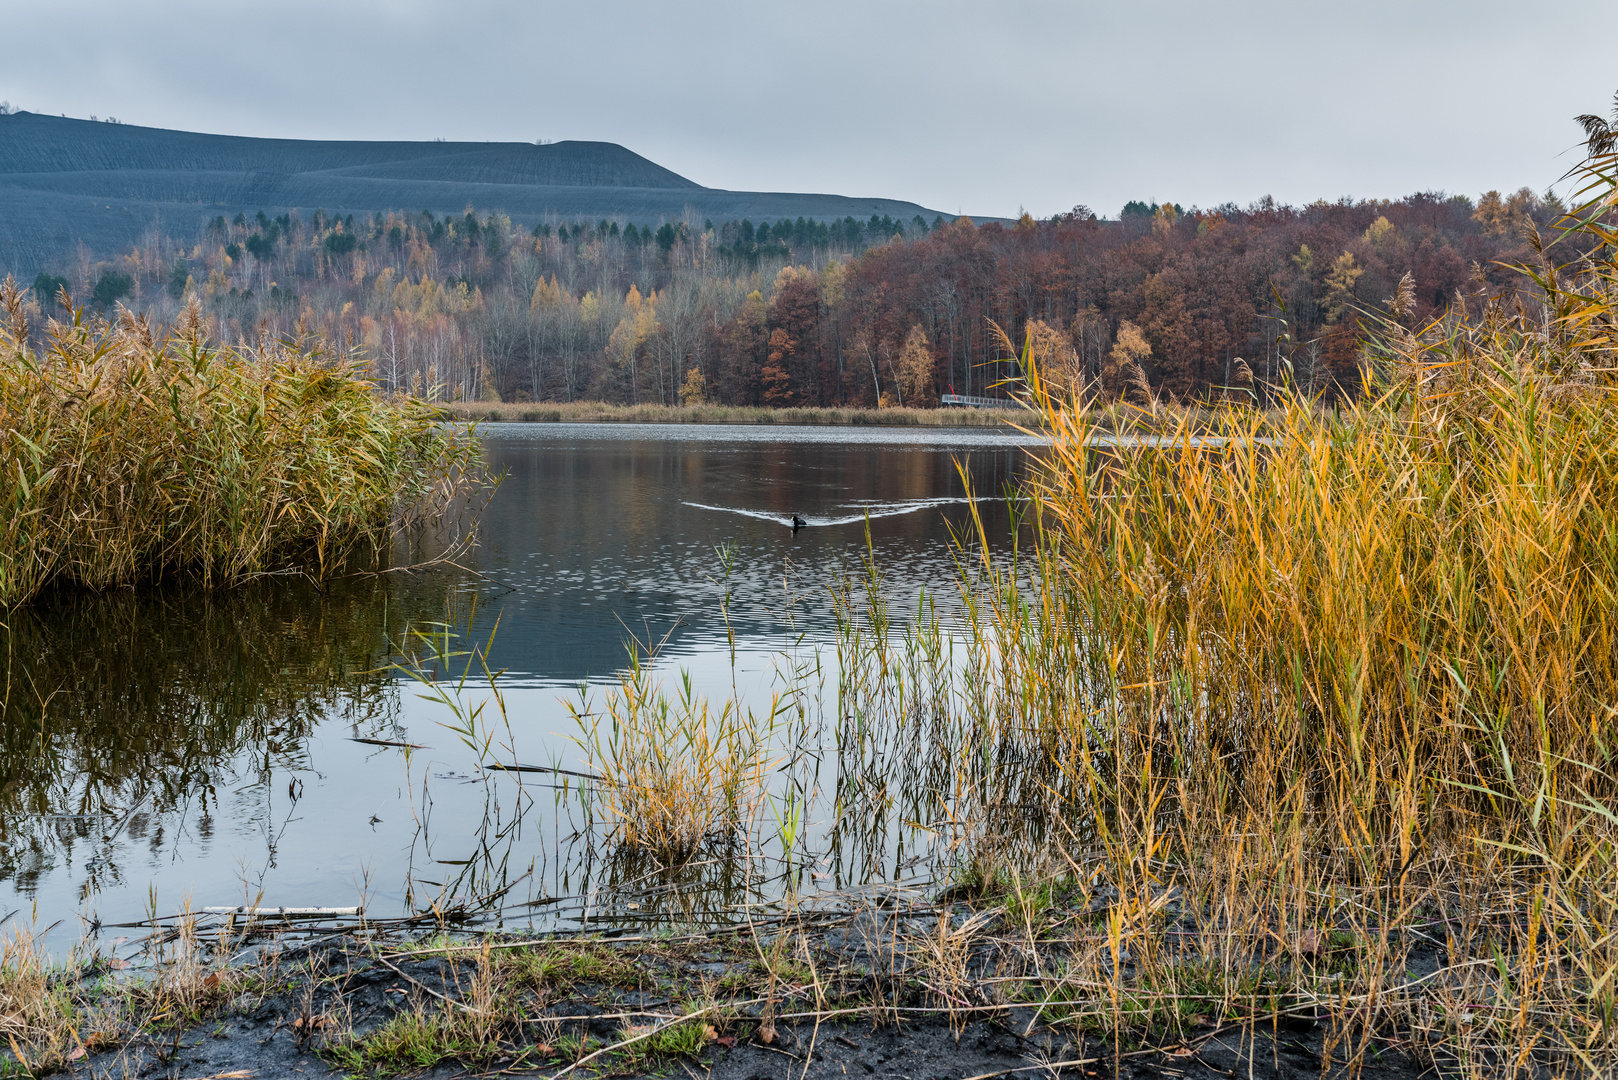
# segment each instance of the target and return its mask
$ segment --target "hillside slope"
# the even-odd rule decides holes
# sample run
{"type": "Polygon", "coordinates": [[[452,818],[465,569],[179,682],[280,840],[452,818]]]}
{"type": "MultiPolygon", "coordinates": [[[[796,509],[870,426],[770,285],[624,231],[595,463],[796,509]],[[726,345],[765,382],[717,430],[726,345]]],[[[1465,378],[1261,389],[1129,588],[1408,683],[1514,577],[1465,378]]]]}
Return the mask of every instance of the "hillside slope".
{"type": "Polygon", "coordinates": [[[484,212],[503,212],[521,224],[600,218],[651,223],[688,214],[718,220],[868,217],[874,214],[904,218],[937,213],[910,202],[816,194],[741,192],[704,187],[613,143],[572,141],[543,145],[512,143],[318,141],[222,136],[20,113],[0,117],[0,270],[26,274],[62,260],[82,242],[100,257],[126,249],[155,224],[180,235],[219,214],[324,210],[344,215],[408,209],[460,214],[469,204],[484,212]]]}

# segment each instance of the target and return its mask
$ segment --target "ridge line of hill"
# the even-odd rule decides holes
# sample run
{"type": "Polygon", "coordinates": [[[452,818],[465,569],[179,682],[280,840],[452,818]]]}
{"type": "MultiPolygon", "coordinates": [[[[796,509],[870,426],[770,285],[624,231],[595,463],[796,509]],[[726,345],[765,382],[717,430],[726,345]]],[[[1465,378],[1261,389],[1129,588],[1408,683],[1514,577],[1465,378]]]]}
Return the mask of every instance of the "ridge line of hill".
{"type": "Polygon", "coordinates": [[[953,217],[908,201],[811,193],[737,191],[703,186],[615,143],[572,140],[544,144],[275,139],[209,134],[17,112],[0,117],[0,270],[27,274],[64,258],[82,243],[101,256],[127,250],[157,224],[173,234],[197,228],[218,215],[323,211],[337,215],[423,210],[456,215],[472,205],[482,212],[503,213],[519,224],[607,219],[650,223],[687,218],[785,220],[797,219],[953,217]]]}

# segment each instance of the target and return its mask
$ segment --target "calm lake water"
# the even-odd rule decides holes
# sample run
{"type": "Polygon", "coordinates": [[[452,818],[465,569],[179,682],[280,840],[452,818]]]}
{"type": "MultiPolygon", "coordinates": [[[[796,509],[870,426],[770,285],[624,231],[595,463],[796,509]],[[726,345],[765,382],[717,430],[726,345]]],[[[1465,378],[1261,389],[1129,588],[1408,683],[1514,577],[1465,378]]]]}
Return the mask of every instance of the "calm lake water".
{"type": "MultiPolygon", "coordinates": [[[[485,682],[447,689],[469,708],[481,702],[501,760],[575,768],[584,762],[567,702],[594,702],[623,672],[634,640],[657,647],[653,669],[671,685],[687,673],[697,692],[768,710],[772,696],[835,683],[834,587],[863,571],[868,549],[899,615],[926,593],[957,603],[951,536],[970,522],[964,467],[992,543],[1006,543],[1012,527],[1004,493],[1023,476],[1032,439],[985,430],[489,424],[480,429],[501,484],[478,516],[480,544],[428,569],[353,576],[321,585],[286,576],[212,594],[180,586],[103,595],[63,594],[12,615],[5,640],[7,701],[0,741],[0,914],[77,938],[86,922],[113,924],[205,905],[355,905],[380,918],[497,896],[489,916],[511,923],[638,917],[667,907],[655,897],[625,900],[638,872],[603,853],[573,782],[562,775],[490,773],[451,727],[454,715],[390,665],[409,628],[443,624],[465,641],[487,641],[506,709],[501,722],[485,682]],[[810,524],[796,533],[785,524],[796,513],[810,524]]],[[[804,787],[805,830],[824,841],[812,878],[843,886],[904,873],[902,806],[849,843],[833,764],[804,787]]],[[[683,916],[700,915],[689,896],[716,910],[770,892],[731,866],[691,877],[683,916]]],[[[804,713],[793,722],[794,757],[825,755],[827,735],[804,713]]]]}

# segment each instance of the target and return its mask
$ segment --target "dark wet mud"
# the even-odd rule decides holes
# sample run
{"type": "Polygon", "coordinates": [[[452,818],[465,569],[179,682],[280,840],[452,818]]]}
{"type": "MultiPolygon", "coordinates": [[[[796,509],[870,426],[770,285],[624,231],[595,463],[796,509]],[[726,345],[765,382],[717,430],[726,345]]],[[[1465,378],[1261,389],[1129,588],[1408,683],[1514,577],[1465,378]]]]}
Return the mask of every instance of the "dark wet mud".
{"type": "MultiPolygon", "coordinates": [[[[1330,1021],[1294,1017],[1251,1025],[1198,1025],[1149,1047],[1042,1022],[1033,1007],[1015,1005],[966,1015],[919,1015],[868,985],[830,1005],[799,1000],[784,986],[773,1002],[720,1009],[702,1019],[696,1045],[680,1053],[622,1045],[637,1034],[665,1029],[692,1004],[678,997],[704,988],[650,980],[637,989],[624,985],[630,968],[615,965],[611,953],[595,953],[587,977],[604,979],[529,998],[521,1007],[483,1000],[484,1018],[506,1029],[507,1039],[468,1039],[463,1032],[475,1030],[476,963],[452,957],[388,962],[359,947],[346,945],[281,966],[220,1004],[206,1018],[174,1030],[147,1030],[115,1050],[89,1054],[69,1065],[66,1075],[80,1077],[159,1077],[174,1080],[265,1080],[355,1075],[449,1078],[507,1075],[550,1077],[711,1077],[721,1080],[835,1080],[877,1077],[901,1080],[988,1080],[1001,1077],[1221,1077],[1310,1078],[1354,1076],[1377,1080],[1446,1074],[1416,1060],[1398,1041],[1336,1032],[1330,1021]],[[439,1017],[455,1013],[463,1034],[445,1031],[386,1062],[360,1060],[371,1039],[404,1017],[439,1017]]],[[[709,992],[739,968],[724,952],[689,955],[707,970],[709,992]]]]}

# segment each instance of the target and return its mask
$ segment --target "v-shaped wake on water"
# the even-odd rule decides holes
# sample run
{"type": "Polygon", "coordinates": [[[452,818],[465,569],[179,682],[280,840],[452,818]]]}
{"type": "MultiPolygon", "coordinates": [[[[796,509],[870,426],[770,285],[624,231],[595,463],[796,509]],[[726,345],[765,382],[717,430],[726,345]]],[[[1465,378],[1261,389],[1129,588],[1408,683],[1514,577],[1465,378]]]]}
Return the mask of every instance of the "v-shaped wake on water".
{"type": "Polygon", "coordinates": [[[1003,501],[1003,496],[963,496],[887,502],[853,503],[843,504],[843,508],[858,509],[855,513],[834,516],[789,514],[738,507],[726,507],[683,500],[683,505],[701,509],[750,517],[780,524],[795,531],[799,528],[833,526],[861,523],[872,519],[913,513],[942,506],[984,502],[1003,501]]]}

